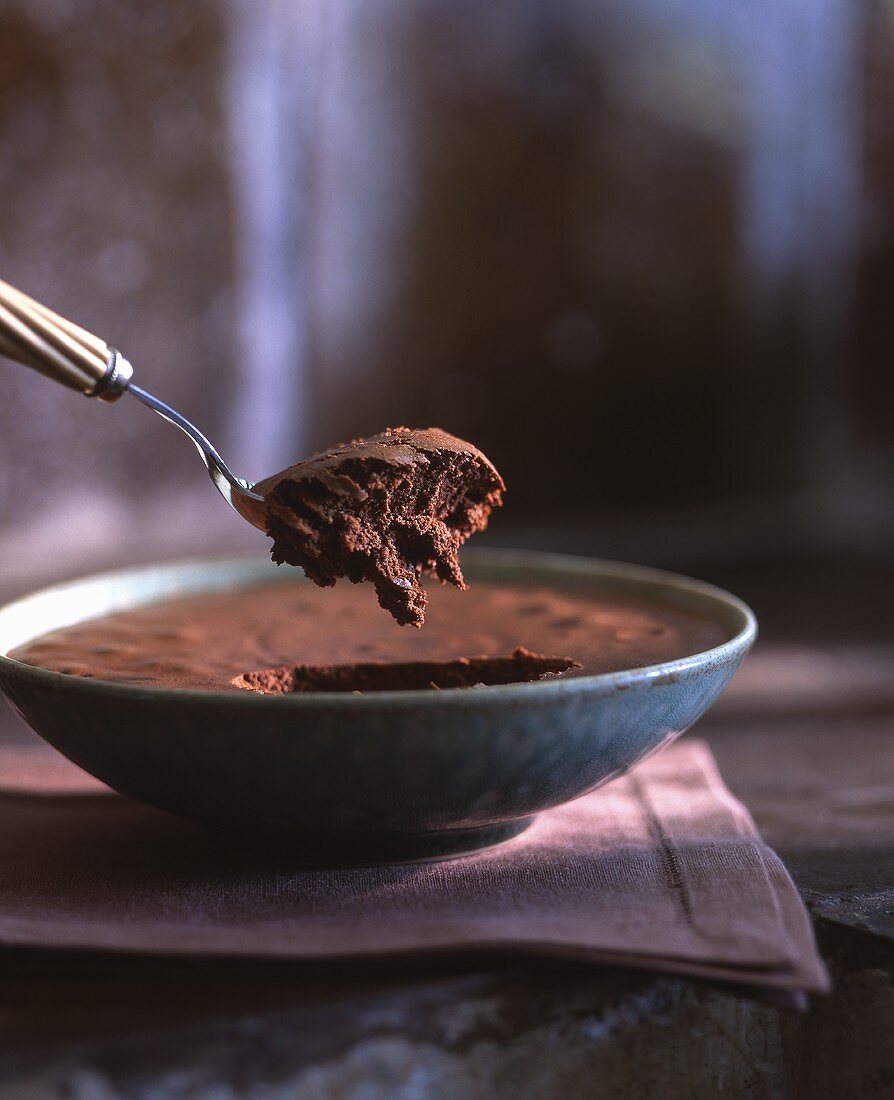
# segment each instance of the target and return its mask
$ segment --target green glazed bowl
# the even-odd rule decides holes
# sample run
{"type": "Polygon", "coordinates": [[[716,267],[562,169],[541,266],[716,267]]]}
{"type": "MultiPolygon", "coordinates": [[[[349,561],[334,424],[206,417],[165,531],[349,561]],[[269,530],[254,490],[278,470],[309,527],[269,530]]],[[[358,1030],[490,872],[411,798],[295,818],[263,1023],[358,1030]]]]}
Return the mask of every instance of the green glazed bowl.
{"type": "Polygon", "coordinates": [[[515,836],[540,812],[582,795],[618,776],[686,730],[718,697],[754,640],[757,624],[747,605],[721,590],[687,578],[642,567],[547,554],[469,550],[462,561],[469,582],[491,581],[651,599],[707,614],[722,627],[728,640],[718,647],[658,665],[607,674],[507,685],[444,690],[278,696],[165,689],[79,678],[22,664],[5,655],[45,632],[100,615],[178,596],[279,581],[293,583],[300,574],[258,559],[212,559],[111,572],[43,590],[0,609],[0,686],[18,713],[43,738],[85,770],[122,793],[162,809],[227,830],[238,839],[274,832],[295,848],[296,856],[316,862],[354,862],[441,856],[467,851],[515,836]]]}

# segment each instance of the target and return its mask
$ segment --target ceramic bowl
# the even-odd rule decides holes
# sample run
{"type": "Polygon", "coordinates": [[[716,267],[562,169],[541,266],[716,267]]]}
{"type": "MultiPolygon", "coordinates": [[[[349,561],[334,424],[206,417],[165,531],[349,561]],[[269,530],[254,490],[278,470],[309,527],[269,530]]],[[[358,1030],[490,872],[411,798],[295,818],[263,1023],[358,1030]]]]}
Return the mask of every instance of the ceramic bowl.
{"type": "Polygon", "coordinates": [[[275,581],[294,582],[298,573],[256,558],[204,560],[112,572],[46,589],[0,608],[0,685],[16,710],[38,734],[82,768],[120,792],[172,813],[227,829],[238,837],[274,832],[313,860],[418,858],[466,851],[517,835],[539,812],[583,795],[624,772],[686,730],[718,697],[751,645],[757,631],[754,616],[744,603],[717,588],[683,577],[642,567],[554,555],[500,551],[467,551],[462,564],[471,585],[484,580],[657,600],[708,615],[722,627],[726,641],[718,647],[657,665],[606,674],[511,685],[423,691],[278,696],[165,689],[80,678],[24,665],[5,654],[45,632],[86,619],[171,597],[275,581]]]}

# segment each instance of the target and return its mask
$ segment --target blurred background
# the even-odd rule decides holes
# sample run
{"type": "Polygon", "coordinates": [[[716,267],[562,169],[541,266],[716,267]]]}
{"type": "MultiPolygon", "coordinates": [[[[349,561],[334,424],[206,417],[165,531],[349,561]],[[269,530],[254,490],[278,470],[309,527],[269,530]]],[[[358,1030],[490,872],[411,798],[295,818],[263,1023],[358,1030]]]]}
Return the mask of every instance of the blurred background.
{"type": "MultiPolygon", "coordinates": [[[[617,557],[691,571],[733,587],[755,604],[770,638],[890,637],[894,531],[890,375],[894,343],[894,11],[891,0],[477,0],[3,0],[0,20],[0,275],[120,347],[135,365],[138,380],[204,428],[239,475],[255,480],[328,443],[398,424],[439,425],[482,446],[503,472],[511,491],[484,541],[617,557]]],[[[91,403],[4,359],[0,364],[0,556],[7,588],[39,573],[58,577],[107,563],[266,544],[219,501],[187,440],[135,402],[91,403]]]]}

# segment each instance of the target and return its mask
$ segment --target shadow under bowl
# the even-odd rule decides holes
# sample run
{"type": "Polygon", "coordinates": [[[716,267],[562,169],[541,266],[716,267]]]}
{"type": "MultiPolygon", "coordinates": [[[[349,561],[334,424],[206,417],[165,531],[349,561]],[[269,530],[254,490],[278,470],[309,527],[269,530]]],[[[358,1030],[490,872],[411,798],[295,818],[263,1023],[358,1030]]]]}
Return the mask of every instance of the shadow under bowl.
{"type": "Polygon", "coordinates": [[[720,625],[727,640],[715,648],[656,665],[605,674],[487,687],[352,694],[310,693],[283,695],[167,689],[80,678],[26,665],[6,655],[44,633],[90,618],[170,598],[273,582],[295,583],[298,571],[277,570],[268,560],[220,558],[111,572],[45,589],[0,609],[0,688],[31,728],[80,767],[122,793],[169,812],[218,827],[241,839],[273,833],[295,848],[296,858],[318,863],[442,857],[490,845],[518,834],[540,812],[581,796],[621,774],[689,728],[719,696],[754,640],[757,628],[751,610],[734,596],[698,581],[643,567],[556,555],[502,551],[468,551],[462,562],[468,581],[554,587],[583,594],[632,597],[701,613],[720,625]]]}

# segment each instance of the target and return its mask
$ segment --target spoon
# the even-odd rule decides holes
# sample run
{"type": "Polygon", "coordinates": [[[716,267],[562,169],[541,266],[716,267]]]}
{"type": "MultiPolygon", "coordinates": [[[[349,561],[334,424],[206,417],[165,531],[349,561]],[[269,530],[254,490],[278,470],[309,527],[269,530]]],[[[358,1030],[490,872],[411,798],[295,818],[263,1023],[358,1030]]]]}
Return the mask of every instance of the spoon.
{"type": "Polygon", "coordinates": [[[69,388],[105,402],[114,402],[127,392],[185,433],[198,449],[213,483],[221,495],[237,513],[255,527],[266,532],[264,497],[253,490],[251,483],[236,477],[204,434],[183,416],[150,393],[133,383],[133,367],[126,358],[100,338],[67,320],[0,279],[0,354],[17,361],[69,388]]]}
{"type": "Polygon", "coordinates": [[[390,428],[381,434],[329,449],[254,484],[235,477],[206,436],[178,412],[133,383],[133,367],[115,348],[0,280],[0,354],[5,355],[84,395],[111,403],[127,393],[182,430],[196,446],[219,493],[237,514],[272,538],[272,560],[302,568],[307,578],[326,588],[342,577],[373,582],[380,605],[401,625],[422,626],[427,597],[420,581],[425,575],[466,588],[456,553],[470,535],[485,528],[492,510],[501,504],[505,484],[493,464],[476,447],[439,429],[390,428]]]}

